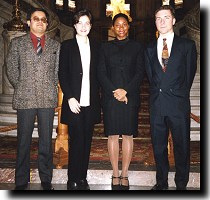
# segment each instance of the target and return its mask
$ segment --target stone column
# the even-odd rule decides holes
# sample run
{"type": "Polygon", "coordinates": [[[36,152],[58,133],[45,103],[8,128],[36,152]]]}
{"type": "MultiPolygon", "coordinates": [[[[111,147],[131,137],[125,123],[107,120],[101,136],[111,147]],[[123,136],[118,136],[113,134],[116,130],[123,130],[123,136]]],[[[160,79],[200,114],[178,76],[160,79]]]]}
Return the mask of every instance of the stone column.
{"type": "Polygon", "coordinates": [[[2,33],[2,34],[4,41],[4,58],[3,75],[3,94],[13,94],[14,90],[7,77],[6,68],[6,60],[8,49],[10,42],[13,38],[21,36],[26,34],[25,32],[15,31],[10,31],[4,30],[2,33]]]}
{"type": "Polygon", "coordinates": [[[200,5],[198,4],[185,16],[184,21],[184,22],[186,26],[186,30],[188,38],[189,38],[195,41],[197,52],[197,73],[201,74],[200,73],[200,5]]]}
{"type": "Polygon", "coordinates": [[[21,14],[18,0],[16,0],[13,9],[12,16],[12,20],[7,22],[3,24],[3,28],[5,29],[2,33],[3,38],[4,42],[4,63],[2,69],[2,93],[0,96],[0,113],[2,112],[6,113],[11,112],[15,112],[12,108],[12,97],[14,90],[8,79],[7,75],[6,62],[7,55],[8,49],[10,42],[13,38],[18,37],[22,35],[26,34],[26,29],[27,25],[21,21],[21,14]]]}
{"type": "Polygon", "coordinates": [[[4,42],[4,64],[2,68],[2,94],[0,94],[0,112],[14,112],[14,110],[12,108],[12,97],[14,90],[8,79],[6,65],[6,60],[8,49],[10,42],[13,38],[21,36],[25,34],[26,34],[26,32],[16,31],[10,31],[4,30],[2,33],[3,38],[4,42]]]}

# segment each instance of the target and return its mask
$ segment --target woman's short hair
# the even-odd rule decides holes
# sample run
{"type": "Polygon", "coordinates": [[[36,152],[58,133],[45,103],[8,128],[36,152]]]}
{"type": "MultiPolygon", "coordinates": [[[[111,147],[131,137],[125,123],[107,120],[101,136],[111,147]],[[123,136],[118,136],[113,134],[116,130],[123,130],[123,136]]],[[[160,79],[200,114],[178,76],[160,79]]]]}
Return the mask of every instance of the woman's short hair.
{"type": "Polygon", "coordinates": [[[116,14],[112,20],[112,24],[114,27],[115,22],[117,19],[117,18],[121,17],[125,18],[129,25],[129,19],[127,15],[123,13],[119,13],[117,14],[116,14]]]}
{"type": "Polygon", "coordinates": [[[74,13],[76,14],[74,14],[72,22],[73,24],[74,25],[78,23],[81,16],[87,16],[89,18],[90,22],[90,24],[92,24],[93,18],[92,14],[91,14],[90,10],[82,8],[82,9],[79,10],[74,13]]]}

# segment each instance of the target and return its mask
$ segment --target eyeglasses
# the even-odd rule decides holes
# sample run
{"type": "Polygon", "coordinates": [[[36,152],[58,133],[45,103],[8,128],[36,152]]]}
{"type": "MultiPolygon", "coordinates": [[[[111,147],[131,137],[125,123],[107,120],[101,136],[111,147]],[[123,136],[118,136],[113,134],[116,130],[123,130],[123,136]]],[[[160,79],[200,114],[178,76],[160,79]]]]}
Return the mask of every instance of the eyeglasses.
{"type": "Polygon", "coordinates": [[[39,18],[35,16],[35,17],[32,18],[34,22],[38,22],[41,21],[43,23],[47,23],[47,18],[43,17],[44,18],[39,18]]]}

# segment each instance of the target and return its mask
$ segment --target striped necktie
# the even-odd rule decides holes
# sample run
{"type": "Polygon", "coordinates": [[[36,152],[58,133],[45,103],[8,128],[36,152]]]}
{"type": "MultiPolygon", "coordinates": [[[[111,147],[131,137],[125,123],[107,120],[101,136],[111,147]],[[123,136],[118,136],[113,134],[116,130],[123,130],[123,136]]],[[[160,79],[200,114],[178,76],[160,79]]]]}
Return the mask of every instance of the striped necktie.
{"type": "Polygon", "coordinates": [[[166,38],[163,39],[163,43],[162,58],[162,68],[163,72],[166,72],[167,67],[168,63],[169,56],[168,49],[166,41],[166,38]]]}
{"type": "Polygon", "coordinates": [[[40,55],[42,52],[41,39],[40,37],[37,37],[37,42],[38,40],[37,47],[37,55],[40,55]]]}

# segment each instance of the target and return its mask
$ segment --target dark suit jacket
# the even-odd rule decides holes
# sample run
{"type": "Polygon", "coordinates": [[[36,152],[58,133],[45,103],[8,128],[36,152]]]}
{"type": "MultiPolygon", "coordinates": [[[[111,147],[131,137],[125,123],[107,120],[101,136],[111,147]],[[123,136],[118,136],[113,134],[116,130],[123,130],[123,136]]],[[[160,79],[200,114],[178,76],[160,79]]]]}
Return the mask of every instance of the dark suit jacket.
{"type": "MultiPolygon", "coordinates": [[[[82,78],[83,73],[81,59],[78,45],[76,39],[70,39],[72,40],[67,40],[62,43],[60,53],[59,70],[58,74],[59,76],[59,80],[62,91],[64,95],[62,104],[61,123],[68,124],[73,122],[75,115],[70,109],[68,103],[68,99],[74,97],[79,103],[80,99],[82,78]]],[[[100,48],[98,43],[94,41],[90,40],[90,49],[91,53],[90,68],[90,101],[92,122],[95,123],[100,122],[100,105],[99,88],[99,84],[98,84],[96,71],[99,55],[98,57],[99,48],[100,48]]]]}
{"type": "Polygon", "coordinates": [[[190,113],[190,98],[189,100],[191,86],[196,72],[197,64],[197,56],[196,47],[194,41],[174,35],[174,38],[172,46],[171,52],[168,63],[167,71],[166,73],[162,72],[161,64],[158,59],[157,52],[157,41],[152,42],[154,43],[149,44],[146,50],[146,70],[150,84],[151,88],[150,93],[150,111],[153,116],[160,112],[162,116],[177,116],[190,113]]]}
{"type": "Polygon", "coordinates": [[[144,48],[142,44],[133,40],[129,40],[124,46],[117,44],[122,42],[116,40],[105,42],[101,47],[100,57],[100,61],[98,67],[98,76],[103,90],[102,97],[102,102],[103,106],[108,105],[108,102],[115,100],[113,96],[113,91],[119,88],[123,88],[127,91],[128,103],[130,105],[136,106],[140,107],[140,85],[144,77],[144,48]]]}

